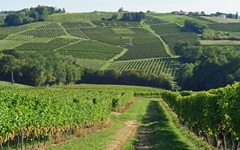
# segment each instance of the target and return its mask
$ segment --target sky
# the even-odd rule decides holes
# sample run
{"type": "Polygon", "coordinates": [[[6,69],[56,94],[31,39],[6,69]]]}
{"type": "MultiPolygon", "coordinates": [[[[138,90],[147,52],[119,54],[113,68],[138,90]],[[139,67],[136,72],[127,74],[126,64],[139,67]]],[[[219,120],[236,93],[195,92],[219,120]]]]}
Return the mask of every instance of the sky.
{"type": "Polygon", "coordinates": [[[189,12],[190,11],[200,11],[198,12],[204,11],[209,14],[210,13],[220,12],[229,13],[235,13],[240,11],[240,0],[1,0],[0,6],[0,11],[11,10],[20,10],[24,8],[36,7],[38,5],[42,5],[51,6],[59,8],[64,8],[68,12],[82,12],[105,11],[117,11],[121,7],[127,11],[142,11],[144,12],[148,10],[156,12],[161,12],[165,13],[173,11],[177,11],[181,10],[189,12]]]}

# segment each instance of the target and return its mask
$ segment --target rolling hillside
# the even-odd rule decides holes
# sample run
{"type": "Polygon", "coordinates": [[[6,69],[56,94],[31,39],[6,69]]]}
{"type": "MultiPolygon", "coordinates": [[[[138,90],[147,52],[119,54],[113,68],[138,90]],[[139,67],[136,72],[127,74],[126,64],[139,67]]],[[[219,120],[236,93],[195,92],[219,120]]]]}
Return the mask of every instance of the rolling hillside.
{"type": "MultiPolygon", "coordinates": [[[[55,14],[48,17],[47,21],[28,24],[16,27],[0,27],[0,50],[34,51],[42,53],[53,53],[57,52],[64,55],[71,55],[76,58],[77,58],[83,67],[98,69],[111,69],[113,68],[122,71],[129,69],[143,70],[147,73],[152,73],[157,75],[164,74],[174,79],[177,75],[178,69],[175,65],[163,65],[165,64],[169,64],[164,61],[171,59],[172,64],[179,64],[179,62],[173,54],[172,55],[174,44],[180,41],[184,41],[194,43],[200,40],[199,35],[193,32],[185,31],[183,27],[185,20],[191,20],[209,26],[209,28],[218,31],[227,31],[231,32],[235,35],[239,35],[238,26],[240,25],[235,23],[228,24],[218,23],[213,21],[208,17],[194,17],[168,14],[150,13],[146,13],[146,18],[140,22],[128,21],[112,21],[108,20],[115,13],[99,12],[95,12],[93,13],[77,13],[55,14]],[[171,68],[169,72],[167,68],[171,68]]],[[[206,41],[202,41],[202,43],[211,44],[216,42],[206,41]]],[[[122,17],[123,13],[117,13],[119,19],[122,17]]],[[[238,44],[238,42],[234,42],[234,44],[238,44]]]]}

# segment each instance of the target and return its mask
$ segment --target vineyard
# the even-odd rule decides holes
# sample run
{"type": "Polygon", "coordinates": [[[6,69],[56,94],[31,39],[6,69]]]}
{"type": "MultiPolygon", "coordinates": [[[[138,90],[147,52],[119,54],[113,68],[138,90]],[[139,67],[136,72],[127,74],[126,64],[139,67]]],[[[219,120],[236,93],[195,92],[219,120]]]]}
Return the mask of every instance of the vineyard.
{"type": "Polygon", "coordinates": [[[66,28],[66,30],[68,33],[69,34],[76,37],[84,39],[89,39],[82,31],[81,29],[77,28],[66,28]]]}
{"type": "MultiPolygon", "coordinates": [[[[80,22],[96,20],[101,20],[103,18],[108,19],[112,17],[113,13],[98,13],[92,12],[94,13],[79,13],[63,14],[56,14],[50,15],[47,19],[48,21],[63,22],[69,23],[70,22],[80,22]]],[[[119,14],[120,16],[120,13],[119,14]]]]}
{"type": "Polygon", "coordinates": [[[193,33],[181,33],[177,34],[174,34],[161,36],[166,43],[170,45],[174,45],[178,42],[181,41],[183,42],[196,43],[198,40],[199,39],[197,34],[193,33]]]}
{"type": "Polygon", "coordinates": [[[240,83],[235,83],[224,88],[220,88],[215,90],[211,90],[207,92],[184,92],[180,93],[166,92],[162,94],[162,97],[177,114],[182,123],[188,126],[188,128],[198,135],[201,134],[208,143],[212,142],[214,147],[218,147],[220,145],[223,149],[227,149],[227,147],[233,149],[238,149],[239,145],[240,131],[239,121],[240,115],[239,111],[240,105],[239,101],[240,83]],[[219,144],[218,138],[220,138],[221,144],[219,144]],[[228,141],[230,141],[228,145],[228,141]]]}
{"type": "Polygon", "coordinates": [[[210,29],[212,29],[218,31],[234,32],[240,32],[240,28],[238,27],[240,27],[240,23],[220,23],[216,24],[210,24],[208,25],[210,29]]]}
{"type": "Polygon", "coordinates": [[[0,147],[9,147],[11,141],[15,141],[17,150],[20,143],[15,140],[20,138],[33,146],[36,140],[39,146],[39,140],[46,142],[47,139],[52,138],[52,143],[58,143],[59,137],[69,135],[69,137],[76,136],[84,136],[86,128],[91,128],[95,125],[98,124],[103,126],[111,111],[122,111],[133,96],[133,92],[106,90],[98,90],[60,89],[62,90],[54,89],[48,90],[41,89],[37,90],[33,89],[34,90],[10,90],[8,91],[0,90],[0,115],[0,126],[1,130],[0,137],[0,147]]]}
{"type": "Polygon", "coordinates": [[[61,47],[77,41],[78,39],[62,38],[57,38],[55,39],[54,39],[47,43],[37,43],[35,42],[25,43],[13,49],[16,49],[14,50],[25,51],[50,51],[61,47]]]}
{"type": "Polygon", "coordinates": [[[100,59],[107,60],[115,56],[115,55],[120,53],[123,49],[120,47],[115,46],[99,42],[95,41],[82,41],[78,42],[69,46],[59,49],[60,54],[61,53],[68,54],[74,56],[78,58],[91,59],[100,59]]]}
{"type": "Polygon", "coordinates": [[[165,24],[153,25],[149,26],[159,35],[164,35],[173,34],[180,33],[182,28],[176,24],[174,23],[167,23],[169,24],[165,23],[167,24],[163,23],[165,24]]]}
{"type": "Polygon", "coordinates": [[[106,27],[104,26],[109,27],[141,27],[140,23],[139,22],[127,21],[116,21],[100,20],[96,20],[91,22],[93,23],[99,27],[106,27]]]}
{"type": "Polygon", "coordinates": [[[65,22],[61,24],[63,25],[62,26],[65,28],[86,28],[95,27],[93,25],[88,22],[67,22],[69,23],[65,22]]]}
{"type": "Polygon", "coordinates": [[[158,19],[160,19],[170,23],[176,23],[180,25],[184,25],[185,20],[191,20],[195,22],[197,22],[201,24],[208,24],[212,23],[212,20],[207,19],[203,20],[193,17],[183,15],[167,14],[154,13],[150,13],[149,16],[154,17],[158,19]]]}
{"type": "Polygon", "coordinates": [[[169,58],[156,58],[152,59],[135,60],[127,61],[117,61],[112,64],[108,69],[115,69],[120,72],[124,71],[125,70],[139,70],[145,73],[150,74],[160,75],[164,74],[168,75],[172,77],[176,77],[176,73],[178,68],[178,64],[176,61],[176,60],[169,58]]]}
{"type": "Polygon", "coordinates": [[[67,35],[67,34],[63,28],[59,23],[49,23],[49,24],[38,27],[36,29],[32,29],[24,31],[25,32],[21,32],[18,34],[23,35],[32,36],[38,38],[52,38],[57,37],[63,35],[67,35]]]}
{"type": "Polygon", "coordinates": [[[160,19],[150,16],[146,16],[144,20],[145,23],[149,25],[158,24],[166,23],[166,21],[160,19]]]}
{"type": "MultiPolygon", "coordinates": [[[[78,59],[77,61],[79,62],[80,66],[87,68],[94,69],[99,69],[107,62],[103,60],[93,59],[78,59]]],[[[72,56],[74,56],[73,54],[72,56]]]]}

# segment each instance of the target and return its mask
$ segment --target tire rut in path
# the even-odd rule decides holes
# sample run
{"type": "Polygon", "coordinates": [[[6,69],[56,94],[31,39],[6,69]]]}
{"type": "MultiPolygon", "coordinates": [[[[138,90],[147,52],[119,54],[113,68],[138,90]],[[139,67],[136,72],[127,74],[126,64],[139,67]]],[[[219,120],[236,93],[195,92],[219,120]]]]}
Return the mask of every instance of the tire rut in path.
{"type": "Polygon", "coordinates": [[[121,150],[122,148],[130,137],[134,136],[137,130],[137,121],[135,120],[129,120],[123,123],[123,125],[124,127],[117,131],[117,133],[116,133],[113,141],[107,145],[106,150],[121,150]]]}

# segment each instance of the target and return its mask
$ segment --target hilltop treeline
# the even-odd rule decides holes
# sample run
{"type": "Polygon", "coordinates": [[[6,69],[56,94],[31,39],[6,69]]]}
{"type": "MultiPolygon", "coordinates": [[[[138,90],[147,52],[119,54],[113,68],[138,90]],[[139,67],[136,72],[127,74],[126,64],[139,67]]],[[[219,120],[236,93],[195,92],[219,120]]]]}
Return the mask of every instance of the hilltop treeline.
{"type": "Polygon", "coordinates": [[[40,5],[34,8],[26,9],[21,10],[11,14],[7,15],[4,21],[7,25],[12,26],[17,26],[33,22],[42,21],[46,20],[49,14],[50,15],[56,13],[65,13],[65,9],[58,9],[54,7],[44,6],[40,6],[40,5]]]}
{"type": "Polygon", "coordinates": [[[222,87],[228,85],[226,84],[231,84],[235,81],[240,81],[240,59],[239,46],[221,45],[222,46],[217,45],[213,46],[203,46],[198,43],[194,45],[188,43],[184,43],[180,42],[175,45],[174,49],[176,54],[181,56],[183,61],[187,64],[183,65],[179,71],[178,82],[182,89],[193,90],[197,91],[200,90],[208,90],[214,88],[222,87]]]}
{"type": "Polygon", "coordinates": [[[84,83],[107,84],[115,84],[136,85],[158,87],[160,88],[171,89],[171,80],[167,77],[163,76],[147,75],[142,73],[138,71],[130,70],[120,73],[115,70],[92,70],[83,68],[72,56],[64,56],[57,53],[45,54],[34,52],[5,51],[0,54],[0,80],[3,80],[25,84],[35,86],[42,86],[58,84],[84,83]]]}

